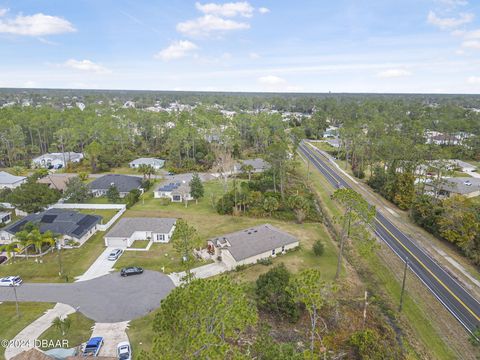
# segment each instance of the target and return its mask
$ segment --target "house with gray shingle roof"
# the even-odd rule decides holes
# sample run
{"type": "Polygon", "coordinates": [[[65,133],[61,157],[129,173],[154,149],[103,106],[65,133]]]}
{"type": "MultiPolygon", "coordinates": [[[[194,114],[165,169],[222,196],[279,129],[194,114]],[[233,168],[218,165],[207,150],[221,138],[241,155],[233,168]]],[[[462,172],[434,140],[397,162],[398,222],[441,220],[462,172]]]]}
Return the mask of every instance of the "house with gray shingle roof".
{"type": "Polygon", "coordinates": [[[108,174],[96,179],[89,184],[91,191],[94,196],[98,197],[106,195],[107,191],[111,186],[115,186],[119,192],[121,198],[125,197],[131,190],[137,189],[141,190],[142,182],[142,177],[124,175],[118,174],[108,174]]]}
{"type": "Polygon", "coordinates": [[[17,232],[24,230],[23,229],[28,222],[37,225],[41,233],[52,231],[53,233],[62,235],[63,241],[72,240],[82,244],[90,238],[97,230],[97,225],[101,223],[103,217],[96,215],[91,215],[72,210],[52,208],[42,212],[34,214],[30,214],[20,220],[5,227],[0,230],[0,240],[7,241],[11,241],[17,232]]]}
{"type": "Polygon", "coordinates": [[[128,247],[132,245],[135,240],[150,240],[154,242],[165,243],[169,242],[175,229],[176,222],[176,218],[148,218],[141,217],[137,218],[121,218],[106,235],[105,238],[105,245],[108,247],[128,247]]]}
{"type": "MultiPolygon", "coordinates": [[[[469,198],[480,196],[480,178],[466,177],[456,177],[452,178],[445,178],[441,183],[437,185],[437,192],[440,197],[445,198],[449,197],[453,195],[462,195],[469,198]]],[[[428,193],[433,194],[435,193],[435,187],[431,184],[426,184],[425,189],[428,193]]]]}
{"type": "Polygon", "coordinates": [[[238,162],[234,164],[234,171],[235,173],[239,173],[243,171],[243,167],[246,166],[251,166],[253,170],[252,169],[252,173],[260,173],[265,171],[266,170],[270,169],[271,165],[267,162],[264,160],[260,158],[254,158],[256,159],[251,159],[241,160],[238,162]]]}
{"type": "Polygon", "coordinates": [[[284,253],[288,250],[299,246],[299,240],[293,236],[269,224],[265,224],[213,238],[208,241],[208,252],[216,258],[220,257],[222,261],[230,270],[240,265],[255,264],[260,260],[279,255],[284,253]]]}
{"type": "Polygon", "coordinates": [[[12,189],[17,187],[24,183],[25,182],[27,178],[23,176],[16,176],[4,171],[0,171],[0,189],[8,188],[12,189]]]}
{"type": "Polygon", "coordinates": [[[138,168],[142,165],[149,165],[153,167],[153,168],[157,170],[162,169],[165,163],[165,160],[156,158],[139,158],[130,162],[129,165],[132,168],[138,168]]]}

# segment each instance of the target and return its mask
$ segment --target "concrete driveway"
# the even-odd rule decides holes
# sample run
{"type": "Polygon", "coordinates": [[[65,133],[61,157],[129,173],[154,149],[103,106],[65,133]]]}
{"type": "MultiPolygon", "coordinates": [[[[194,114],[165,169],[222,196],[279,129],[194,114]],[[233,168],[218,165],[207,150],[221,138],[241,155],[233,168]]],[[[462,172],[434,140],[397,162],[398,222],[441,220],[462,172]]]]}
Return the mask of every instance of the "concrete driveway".
{"type": "MultiPolygon", "coordinates": [[[[137,275],[124,278],[120,276],[118,272],[90,280],[68,284],[40,283],[25,283],[17,288],[18,301],[49,302],[58,302],[70,305],[89,318],[99,323],[110,323],[128,321],[145,315],[159,307],[161,300],[166,297],[175,286],[171,279],[167,275],[154,271],[146,271],[141,275],[137,275]]],[[[14,301],[14,293],[12,288],[2,287],[0,291],[0,301],[14,301]]]]}
{"type": "Polygon", "coordinates": [[[76,281],[84,281],[89,280],[105,275],[109,274],[112,270],[117,260],[113,261],[108,260],[108,256],[112,250],[117,249],[113,247],[107,247],[104,251],[95,261],[84,274],[78,277],[76,281]]]}

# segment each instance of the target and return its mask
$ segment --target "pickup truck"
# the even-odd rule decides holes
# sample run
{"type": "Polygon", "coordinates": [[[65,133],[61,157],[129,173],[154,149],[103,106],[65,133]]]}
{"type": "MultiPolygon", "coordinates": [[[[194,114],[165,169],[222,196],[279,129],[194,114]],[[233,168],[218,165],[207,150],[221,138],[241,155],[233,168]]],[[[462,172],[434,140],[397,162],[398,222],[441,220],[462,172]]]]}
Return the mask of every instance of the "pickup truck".
{"type": "Polygon", "coordinates": [[[103,337],[93,337],[87,342],[82,355],[84,357],[97,357],[102,345],[103,345],[103,337]]]}

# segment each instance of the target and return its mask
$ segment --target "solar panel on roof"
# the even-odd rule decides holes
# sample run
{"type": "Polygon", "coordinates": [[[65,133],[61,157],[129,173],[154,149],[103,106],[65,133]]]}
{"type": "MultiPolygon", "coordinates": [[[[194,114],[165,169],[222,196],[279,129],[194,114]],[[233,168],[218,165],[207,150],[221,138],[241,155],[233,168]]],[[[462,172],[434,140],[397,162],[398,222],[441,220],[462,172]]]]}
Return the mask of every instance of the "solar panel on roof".
{"type": "Polygon", "coordinates": [[[98,219],[95,217],[91,215],[87,215],[81,219],[77,224],[78,225],[86,227],[88,227],[95,223],[98,219]]]}
{"type": "Polygon", "coordinates": [[[28,221],[29,220],[23,220],[17,223],[17,224],[10,228],[10,231],[13,233],[19,232],[28,221]]]}
{"type": "Polygon", "coordinates": [[[79,226],[74,230],[72,232],[73,234],[78,236],[82,234],[86,229],[87,228],[83,226],[79,226]]]}
{"type": "Polygon", "coordinates": [[[41,218],[41,222],[44,223],[53,223],[57,217],[57,215],[45,215],[41,218]]]}

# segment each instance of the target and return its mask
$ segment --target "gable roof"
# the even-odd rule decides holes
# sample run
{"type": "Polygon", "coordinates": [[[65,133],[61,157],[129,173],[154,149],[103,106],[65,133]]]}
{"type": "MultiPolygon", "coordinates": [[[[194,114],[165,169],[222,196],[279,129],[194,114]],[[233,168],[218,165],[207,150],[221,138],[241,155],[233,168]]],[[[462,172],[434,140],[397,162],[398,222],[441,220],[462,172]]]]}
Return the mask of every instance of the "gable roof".
{"type": "Polygon", "coordinates": [[[139,231],[149,231],[156,233],[165,234],[169,233],[176,222],[176,218],[121,218],[106,235],[105,237],[130,237],[134,232],[139,231]]]}
{"type": "Polygon", "coordinates": [[[165,160],[160,159],[156,158],[139,158],[130,162],[130,164],[137,165],[145,164],[146,165],[151,165],[157,167],[162,167],[164,166],[165,160]]]}
{"type": "Polygon", "coordinates": [[[60,191],[64,191],[66,188],[67,182],[72,178],[78,176],[75,174],[69,174],[65,173],[63,174],[59,173],[61,174],[50,174],[44,177],[37,180],[38,183],[48,184],[50,188],[56,189],[60,191]]]}
{"type": "Polygon", "coordinates": [[[80,239],[97,224],[102,220],[102,216],[85,214],[73,210],[59,209],[52,208],[36,214],[31,214],[16,222],[5,227],[4,230],[11,234],[15,234],[23,229],[24,226],[29,222],[37,224],[41,232],[51,231],[54,233],[65,235],[75,238],[80,239]]]}
{"type": "Polygon", "coordinates": [[[236,164],[239,169],[244,165],[250,165],[254,168],[253,169],[258,171],[261,170],[266,170],[270,168],[271,166],[269,163],[264,160],[260,158],[256,158],[254,159],[248,159],[242,160],[237,164],[236,164]]]}
{"type": "Polygon", "coordinates": [[[27,178],[23,176],[16,176],[11,174],[4,171],[0,171],[0,184],[14,184],[25,180],[27,178]]]}
{"type": "Polygon", "coordinates": [[[236,261],[240,261],[272,250],[293,243],[298,242],[298,239],[287,233],[269,224],[264,224],[258,226],[210,239],[217,247],[223,248],[229,251],[236,261]]]}
{"type": "Polygon", "coordinates": [[[47,153],[39,156],[31,160],[36,163],[38,162],[42,162],[55,161],[55,160],[63,162],[64,158],[67,162],[70,161],[78,161],[84,158],[82,153],[71,152],[67,152],[63,153],[59,152],[60,153],[47,153]]]}
{"type": "Polygon", "coordinates": [[[128,192],[134,189],[140,188],[142,184],[142,177],[131,176],[118,174],[108,174],[96,179],[89,184],[90,190],[108,190],[112,184],[116,187],[119,192],[128,192]]]}

